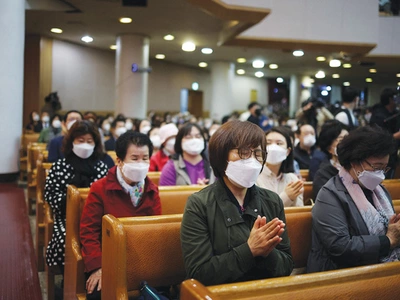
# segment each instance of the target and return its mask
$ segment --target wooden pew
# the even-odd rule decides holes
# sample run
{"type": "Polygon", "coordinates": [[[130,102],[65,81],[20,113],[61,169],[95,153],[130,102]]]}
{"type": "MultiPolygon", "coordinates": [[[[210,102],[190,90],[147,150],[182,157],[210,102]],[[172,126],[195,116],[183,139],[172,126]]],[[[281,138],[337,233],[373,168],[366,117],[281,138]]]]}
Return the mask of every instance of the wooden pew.
{"type": "Polygon", "coordinates": [[[36,179],[36,175],[37,161],[39,156],[42,151],[46,149],[47,144],[41,143],[29,143],[27,150],[27,186],[28,214],[33,214],[32,206],[36,197],[36,186],[37,184],[36,179]]]}
{"type": "Polygon", "coordinates": [[[115,164],[119,163],[117,161],[117,156],[115,151],[107,151],[107,153],[113,160],[115,164]]]}
{"type": "Polygon", "coordinates": [[[183,214],[186,204],[188,197],[192,194],[201,190],[206,186],[200,185],[190,185],[186,186],[159,186],[159,192],[162,210],[162,215],[173,214],[183,214]]]}
{"type": "Polygon", "coordinates": [[[307,169],[300,169],[300,174],[302,178],[304,181],[308,181],[310,180],[309,175],[309,170],[307,169]]]}
{"type": "Polygon", "coordinates": [[[159,184],[159,183],[161,172],[148,172],[147,176],[151,179],[152,182],[158,186],[159,184]]]}
{"type": "Polygon", "coordinates": [[[27,148],[29,143],[33,143],[37,142],[40,134],[38,133],[24,133],[26,134],[22,134],[21,138],[20,153],[20,180],[22,181],[27,174],[27,148]]]}
{"type": "Polygon", "coordinates": [[[393,200],[394,199],[400,199],[400,179],[390,179],[388,180],[384,180],[382,183],[382,184],[389,192],[393,200]]]}
{"type": "Polygon", "coordinates": [[[195,300],[250,299],[263,299],[267,300],[271,299],[290,300],[294,299],[303,300],[310,300],[359,299],[371,300],[380,299],[397,299],[400,290],[400,286],[398,283],[400,279],[400,262],[391,262],[393,263],[380,264],[346,269],[294,276],[276,278],[265,280],[260,280],[230,284],[217,285],[206,287],[196,280],[187,280],[181,284],[181,299],[190,300],[195,300]]]}
{"type": "Polygon", "coordinates": [[[311,205],[314,203],[313,194],[313,182],[311,181],[305,181],[303,186],[304,190],[303,195],[303,201],[304,205],[311,205]]]}

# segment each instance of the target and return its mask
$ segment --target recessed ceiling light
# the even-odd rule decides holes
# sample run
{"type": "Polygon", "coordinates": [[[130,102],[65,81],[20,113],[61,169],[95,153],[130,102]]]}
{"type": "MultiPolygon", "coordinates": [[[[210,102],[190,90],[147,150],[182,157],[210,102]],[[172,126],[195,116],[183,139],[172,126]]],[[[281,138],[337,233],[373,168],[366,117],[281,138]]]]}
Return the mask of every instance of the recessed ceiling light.
{"type": "Polygon", "coordinates": [[[350,82],[345,82],[344,81],[343,86],[350,86],[350,82]]]}
{"type": "Polygon", "coordinates": [[[62,29],[58,28],[51,28],[51,30],[49,30],[53,33],[60,34],[64,31],[62,29]]]}
{"type": "Polygon", "coordinates": [[[316,60],[320,62],[326,61],[326,58],[323,56],[319,56],[315,58],[317,59],[316,60]]]}
{"type": "Polygon", "coordinates": [[[326,90],[322,90],[321,93],[322,96],[328,96],[329,92],[326,90]]]}
{"type": "Polygon", "coordinates": [[[163,54],[157,54],[156,53],[155,58],[160,60],[165,59],[165,55],[163,54]]]}
{"type": "Polygon", "coordinates": [[[270,64],[269,67],[271,69],[278,69],[278,65],[276,64],[270,64]]]}
{"type": "Polygon", "coordinates": [[[93,42],[93,38],[90,36],[84,36],[80,39],[84,42],[89,43],[93,42]]]}
{"type": "Polygon", "coordinates": [[[246,59],[244,58],[238,58],[237,61],[239,63],[245,63],[246,61],[246,59]]]}
{"type": "Polygon", "coordinates": [[[323,70],[322,72],[321,70],[317,72],[315,76],[316,78],[320,79],[325,78],[325,74],[323,70]]]}
{"type": "Polygon", "coordinates": [[[259,78],[262,78],[264,75],[264,73],[260,71],[259,71],[255,73],[255,76],[259,78]]]}
{"type": "Polygon", "coordinates": [[[369,69],[369,72],[372,73],[377,73],[377,70],[372,68],[373,69],[369,69]]]}
{"type": "Polygon", "coordinates": [[[284,81],[285,80],[281,77],[278,77],[276,80],[277,83],[283,83],[284,81]]]}
{"type": "Polygon", "coordinates": [[[398,82],[398,86],[400,86],[400,82],[398,82]]]}
{"type": "Polygon", "coordinates": [[[241,69],[239,69],[235,72],[239,75],[244,75],[245,74],[245,70],[241,69]]]}
{"type": "Polygon", "coordinates": [[[109,49],[110,48],[112,50],[116,50],[117,48],[117,46],[115,45],[110,45],[109,49]]]}
{"type": "Polygon", "coordinates": [[[263,68],[265,65],[264,61],[260,60],[254,60],[252,63],[253,68],[263,68]]]}
{"type": "Polygon", "coordinates": [[[164,38],[164,40],[170,41],[174,40],[175,37],[173,35],[169,34],[167,35],[166,35],[162,38],[164,38]]]}
{"type": "Polygon", "coordinates": [[[341,65],[341,61],[337,59],[332,59],[331,61],[330,59],[329,66],[332,67],[340,67],[341,65]]]}
{"type": "Polygon", "coordinates": [[[396,77],[400,77],[400,73],[398,73],[397,72],[396,77]]]}
{"type": "Polygon", "coordinates": [[[331,91],[332,90],[331,86],[327,86],[326,89],[327,91],[331,91]]]}
{"type": "Polygon", "coordinates": [[[193,82],[192,85],[192,90],[193,90],[197,91],[199,88],[199,83],[197,82],[193,82]]]}
{"type": "Polygon", "coordinates": [[[119,22],[124,24],[128,24],[132,22],[132,19],[128,17],[121,17],[119,20],[119,22]]]}
{"type": "Polygon", "coordinates": [[[338,74],[332,74],[332,78],[336,78],[334,79],[340,78],[340,75],[338,74]]]}
{"type": "Polygon", "coordinates": [[[316,81],[312,78],[310,78],[309,82],[312,83],[314,83],[316,81]]]}
{"type": "Polygon", "coordinates": [[[304,55],[304,52],[301,50],[297,50],[293,51],[293,56],[298,57],[300,57],[304,55]]]}
{"type": "Polygon", "coordinates": [[[372,78],[366,78],[365,81],[369,83],[373,82],[372,78]]]}
{"type": "Polygon", "coordinates": [[[182,50],[186,52],[191,52],[195,51],[196,47],[196,46],[193,42],[189,41],[182,43],[182,50]]]}
{"type": "Polygon", "coordinates": [[[212,54],[213,53],[213,49],[209,48],[202,48],[201,52],[204,54],[212,54]]]}
{"type": "Polygon", "coordinates": [[[352,65],[348,63],[344,63],[346,64],[343,64],[343,68],[351,68],[352,66],[352,65]]]}
{"type": "Polygon", "coordinates": [[[200,67],[204,68],[208,66],[209,65],[205,62],[201,62],[197,65],[200,67]]]}

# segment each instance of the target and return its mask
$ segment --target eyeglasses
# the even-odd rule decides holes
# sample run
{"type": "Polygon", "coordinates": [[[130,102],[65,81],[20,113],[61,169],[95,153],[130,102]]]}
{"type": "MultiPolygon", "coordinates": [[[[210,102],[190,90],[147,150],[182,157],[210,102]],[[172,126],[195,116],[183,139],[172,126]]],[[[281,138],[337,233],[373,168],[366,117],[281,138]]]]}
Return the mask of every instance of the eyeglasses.
{"type": "Polygon", "coordinates": [[[238,152],[238,154],[241,159],[248,159],[253,156],[252,155],[254,152],[254,156],[257,161],[262,162],[263,162],[263,155],[267,156],[266,155],[266,152],[259,149],[252,150],[248,148],[233,148],[236,149],[238,152]]]}
{"type": "Polygon", "coordinates": [[[375,166],[366,160],[364,161],[375,171],[384,171],[382,172],[386,173],[392,168],[385,166],[375,166]]]}

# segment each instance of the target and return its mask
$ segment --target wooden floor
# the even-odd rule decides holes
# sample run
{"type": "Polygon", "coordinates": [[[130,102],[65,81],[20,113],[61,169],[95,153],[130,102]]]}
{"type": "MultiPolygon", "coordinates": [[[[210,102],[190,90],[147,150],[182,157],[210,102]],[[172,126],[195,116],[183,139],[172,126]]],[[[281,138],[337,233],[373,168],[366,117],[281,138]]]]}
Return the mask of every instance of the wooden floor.
{"type": "Polygon", "coordinates": [[[0,184],[0,282],[0,300],[23,300],[27,299],[38,300],[42,300],[37,268],[35,258],[33,244],[24,196],[24,190],[15,184],[0,184]]]}

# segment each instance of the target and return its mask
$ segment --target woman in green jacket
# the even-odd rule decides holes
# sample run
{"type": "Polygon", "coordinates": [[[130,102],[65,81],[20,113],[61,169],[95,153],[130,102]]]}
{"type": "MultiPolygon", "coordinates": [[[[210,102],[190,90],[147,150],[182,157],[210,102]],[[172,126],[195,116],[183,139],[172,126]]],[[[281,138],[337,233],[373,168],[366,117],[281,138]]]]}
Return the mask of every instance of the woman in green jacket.
{"type": "Polygon", "coordinates": [[[188,278],[194,278],[206,285],[212,285],[260,279],[290,275],[293,268],[293,262],[290,249],[290,244],[285,227],[284,205],[278,195],[268,190],[257,187],[254,184],[266,160],[266,145],[265,134],[258,126],[249,122],[231,121],[221,126],[214,134],[210,140],[209,149],[210,164],[218,180],[213,184],[196,193],[189,197],[182,220],[181,235],[182,249],[186,271],[188,278]]]}

